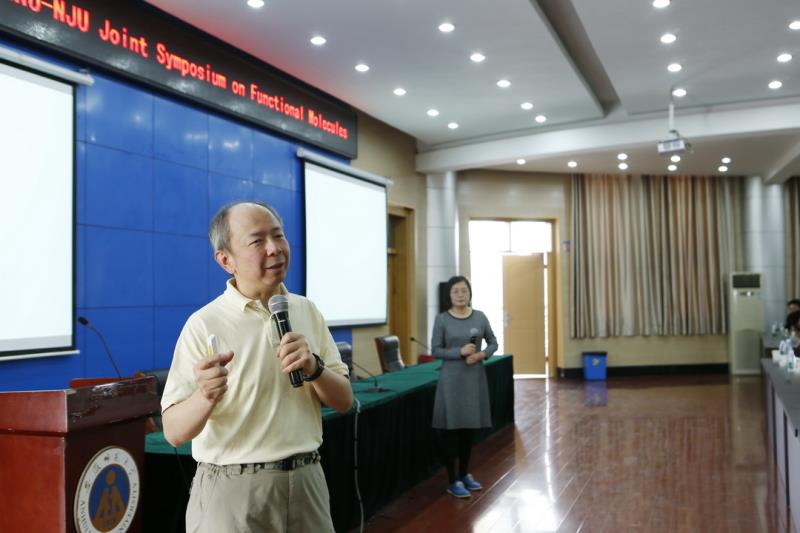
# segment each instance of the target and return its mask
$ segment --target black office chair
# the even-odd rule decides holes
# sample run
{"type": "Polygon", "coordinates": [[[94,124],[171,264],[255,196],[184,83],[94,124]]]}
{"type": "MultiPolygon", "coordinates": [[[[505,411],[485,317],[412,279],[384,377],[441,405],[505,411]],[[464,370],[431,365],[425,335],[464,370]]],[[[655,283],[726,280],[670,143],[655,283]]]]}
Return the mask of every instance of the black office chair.
{"type": "Polygon", "coordinates": [[[340,354],[342,361],[347,365],[349,376],[351,381],[355,381],[357,379],[353,371],[353,361],[352,348],[351,344],[347,342],[342,341],[335,344],[340,354]]]}
{"type": "Polygon", "coordinates": [[[376,347],[382,371],[386,373],[403,369],[405,366],[400,351],[399,340],[398,336],[390,335],[375,338],[376,347]]]}
{"type": "MultiPolygon", "coordinates": [[[[167,378],[169,372],[169,368],[160,368],[145,371],[137,372],[135,377],[143,377],[152,376],[156,378],[157,386],[157,393],[160,401],[163,394],[167,378]]],[[[150,421],[152,421],[152,427],[147,428],[149,433],[151,431],[163,431],[162,415],[154,415],[150,417],[150,421]]]]}

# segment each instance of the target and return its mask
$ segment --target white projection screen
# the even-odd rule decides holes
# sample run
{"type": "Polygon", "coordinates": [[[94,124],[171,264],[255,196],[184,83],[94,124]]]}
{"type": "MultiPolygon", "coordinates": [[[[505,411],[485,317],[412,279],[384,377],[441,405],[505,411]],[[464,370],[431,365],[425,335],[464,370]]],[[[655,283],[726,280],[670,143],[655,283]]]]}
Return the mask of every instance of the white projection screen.
{"type": "Polygon", "coordinates": [[[0,213],[0,359],[24,356],[29,357],[74,351],[74,124],[74,97],[71,85],[0,63],[0,197],[4,200],[0,213]]]}
{"type": "Polygon", "coordinates": [[[306,295],[319,307],[329,326],[348,326],[387,323],[387,195],[386,186],[304,161],[306,280],[306,295]]]}

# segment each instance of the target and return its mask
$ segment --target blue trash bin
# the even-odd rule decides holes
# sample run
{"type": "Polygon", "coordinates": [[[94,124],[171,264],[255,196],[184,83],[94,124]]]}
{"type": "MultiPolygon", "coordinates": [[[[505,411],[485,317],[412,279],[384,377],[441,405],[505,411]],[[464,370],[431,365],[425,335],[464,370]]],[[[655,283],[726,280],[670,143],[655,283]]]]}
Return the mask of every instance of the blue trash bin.
{"type": "Polygon", "coordinates": [[[584,379],[588,381],[605,380],[607,371],[607,352],[601,351],[603,352],[583,352],[583,367],[584,379]]]}

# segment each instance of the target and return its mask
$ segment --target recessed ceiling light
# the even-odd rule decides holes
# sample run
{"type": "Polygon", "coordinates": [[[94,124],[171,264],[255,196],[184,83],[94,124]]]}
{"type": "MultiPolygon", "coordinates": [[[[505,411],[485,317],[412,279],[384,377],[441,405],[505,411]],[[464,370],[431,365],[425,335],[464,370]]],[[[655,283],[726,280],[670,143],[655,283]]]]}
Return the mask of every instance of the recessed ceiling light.
{"type": "Polygon", "coordinates": [[[673,63],[667,66],[667,68],[669,72],[676,73],[682,70],[682,65],[678,63],[673,63]]]}
{"type": "Polygon", "coordinates": [[[675,35],[671,33],[665,33],[660,37],[660,41],[664,44],[670,44],[674,43],[677,39],[676,35],[675,35]]]}
{"type": "Polygon", "coordinates": [[[431,117],[436,117],[439,115],[439,111],[436,109],[432,108],[427,110],[427,115],[431,117]]]}
{"type": "Polygon", "coordinates": [[[728,171],[728,167],[724,165],[720,165],[718,168],[718,171],[723,173],[728,171]]]}
{"type": "Polygon", "coordinates": [[[497,86],[501,88],[507,88],[511,86],[511,82],[509,80],[505,79],[501,79],[497,81],[497,86]]]}
{"type": "Polygon", "coordinates": [[[781,54],[777,56],[777,61],[782,63],[786,63],[790,61],[791,61],[793,56],[789,53],[781,53],[781,54]]]}
{"type": "Polygon", "coordinates": [[[458,128],[459,126],[459,124],[455,122],[452,122],[448,123],[448,128],[453,130],[458,128]]]}
{"type": "Polygon", "coordinates": [[[721,159],[721,162],[726,165],[731,163],[731,158],[726,156],[721,159]]]}
{"type": "Polygon", "coordinates": [[[790,29],[795,31],[800,30],[800,20],[795,20],[790,23],[789,26],[790,29]]]}
{"type": "Polygon", "coordinates": [[[627,170],[628,168],[628,164],[623,162],[618,164],[618,168],[621,170],[627,170]]]}
{"type": "Polygon", "coordinates": [[[674,163],[677,163],[681,161],[681,157],[678,155],[673,155],[670,157],[670,161],[674,163]]]}
{"type": "Polygon", "coordinates": [[[320,46],[324,45],[327,41],[325,40],[327,39],[322,36],[318,35],[314,36],[310,39],[311,43],[316,46],[320,46]]]}
{"type": "Polygon", "coordinates": [[[259,8],[263,7],[265,3],[264,0],[248,0],[247,3],[251,8],[259,8]]]}
{"type": "Polygon", "coordinates": [[[775,90],[780,89],[783,85],[781,81],[777,80],[772,80],[768,85],[769,89],[775,90]]]}
{"type": "Polygon", "coordinates": [[[677,170],[677,165],[673,164],[671,164],[667,166],[668,171],[673,172],[677,170]]]}
{"type": "Polygon", "coordinates": [[[567,165],[569,168],[573,168],[577,167],[577,162],[575,161],[569,161],[567,164],[567,165]]]}
{"type": "Polygon", "coordinates": [[[446,22],[444,22],[438,26],[439,31],[443,32],[444,33],[449,33],[453,31],[454,31],[455,27],[452,23],[446,22]]]}
{"type": "Polygon", "coordinates": [[[670,0],[653,0],[652,4],[654,8],[661,9],[668,7],[670,4],[670,0]]]}
{"type": "Polygon", "coordinates": [[[476,63],[479,63],[485,60],[486,58],[482,53],[478,52],[474,52],[470,57],[470,60],[476,63]]]}
{"type": "Polygon", "coordinates": [[[619,153],[617,156],[618,160],[623,161],[627,160],[628,156],[626,153],[619,153]]]}
{"type": "Polygon", "coordinates": [[[540,124],[545,122],[547,121],[547,117],[543,115],[538,115],[535,117],[535,121],[540,124]]]}
{"type": "Polygon", "coordinates": [[[524,165],[526,162],[526,160],[521,158],[519,159],[517,159],[516,162],[519,165],[524,165]]]}
{"type": "Polygon", "coordinates": [[[404,88],[400,87],[398,87],[394,89],[393,92],[396,96],[404,96],[407,92],[404,88]]]}
{"type": "Polygon", "coordinates": [[[369,66],[363,63],[362,63],[355,65],[355,69],[359,72],[364,73],[370,70],[369,66]]]}
{"type": "Polygon", "coordinates": [[[527,111],[533,109],[534,105],[530,102],[523,102],[520,106],[522,109],[527,111]]]}
{"type": "Polygon", "coordinates": [[[676,88],[672,91],[672,95],[676,97],[681,98],[686,97],[687,93],[686,89],[682,88],[676,88]]]}

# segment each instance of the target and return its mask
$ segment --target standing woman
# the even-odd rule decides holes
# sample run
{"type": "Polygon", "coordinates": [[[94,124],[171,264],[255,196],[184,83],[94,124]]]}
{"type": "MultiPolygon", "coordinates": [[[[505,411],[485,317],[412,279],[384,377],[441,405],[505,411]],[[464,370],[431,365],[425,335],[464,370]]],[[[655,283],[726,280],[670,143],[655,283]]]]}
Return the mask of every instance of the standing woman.
{"type": "Polygon", "coordinates": [[[469,460],[475,432],[478,428],[492,427],[487,380],[482,361],[493,354],[497,348],[496,338],[484,313],[471,308],[471,284],[465,276],[454,276],[447,282],[452,307],[437,316],[434,323],[431,345],[433,356],[443,360],[436,392],[432,426],[436,431],[444,464],[448,473],[448,493],[459,498],[471,497],[469,492],[483,489],[469,472],[469,460]],[[480,350],[481,342],[484,338],[487,343],[485,350],[480,350]],[[458,456],[458,471],[456,476],[455,461],[458,456]]]}

